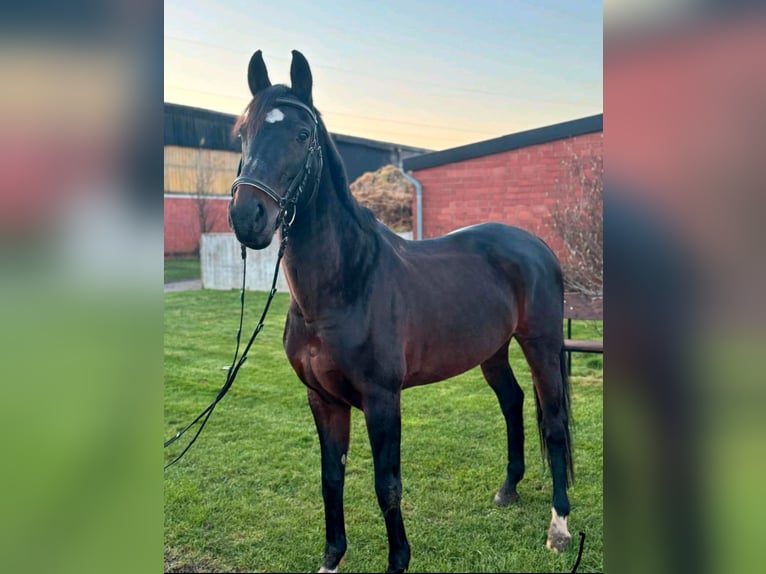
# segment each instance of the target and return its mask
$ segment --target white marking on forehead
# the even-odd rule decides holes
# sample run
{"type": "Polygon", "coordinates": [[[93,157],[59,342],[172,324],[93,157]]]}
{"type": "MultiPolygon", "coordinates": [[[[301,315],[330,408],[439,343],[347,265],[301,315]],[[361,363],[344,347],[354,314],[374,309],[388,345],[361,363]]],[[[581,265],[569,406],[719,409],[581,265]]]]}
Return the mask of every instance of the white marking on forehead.
{"type": "Polygon", "coordinates": [[[284,115],[282,111],[278,108],[273,108],[265,117],[265,121],[269,123],[273,123],[281,121],[284,119],[284,115]]]}

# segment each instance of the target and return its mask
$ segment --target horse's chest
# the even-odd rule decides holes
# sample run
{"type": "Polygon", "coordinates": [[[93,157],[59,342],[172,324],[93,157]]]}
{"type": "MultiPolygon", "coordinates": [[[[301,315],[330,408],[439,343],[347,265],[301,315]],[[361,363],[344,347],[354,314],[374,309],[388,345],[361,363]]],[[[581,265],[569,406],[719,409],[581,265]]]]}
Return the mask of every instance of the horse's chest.
{"type": "Polygon", "coordinates": [[[324,377],[327,373],[336,371],[338,368],[338,362],[336,359],[336,354],[331,346],[330,346],[319,337],[314,336],[307,341],[304,347],[303,353],[312,372],[318,377],[324,377]]]}
{"type": "Polygon", "coordinates": [[[337,321],[318,321],[311,323],[305,322],[301,316],[290,317],[285,344],[287,353],[292,363],[296,358],[305,370],[321,380],[327,377],[330,372],[342,371],[346,375],[350,375],[348,371],[350,366],[356,363],[357,347],[356,334],[347,329],[337,321]]]}
{"type": "Polygon", "coordinates": [[[325,322],[321,325],[305,323],[297,314],[292,314],[289,319],[285,340],[285,350],[292,365],[301,380],[309,387],[327,394],[343,402],[359,407],[362,402],[363,387],[367,379],[366,374],[372,371],[371,362],[376,355],[364,332],[358,330],[350,329],[349,325],[358,324],[352,318],[341,322],[325,322]]]}
{"type": "Polygon", "coordinates": [[[333,395],[342,381],[347,378],[343,365],[342,357],[334,346],[329,344],[318,335],[305,335],[293,351],[293,360],[297,358],[304,374],[303,381],[311,387],[320,387],[333,395]]]}

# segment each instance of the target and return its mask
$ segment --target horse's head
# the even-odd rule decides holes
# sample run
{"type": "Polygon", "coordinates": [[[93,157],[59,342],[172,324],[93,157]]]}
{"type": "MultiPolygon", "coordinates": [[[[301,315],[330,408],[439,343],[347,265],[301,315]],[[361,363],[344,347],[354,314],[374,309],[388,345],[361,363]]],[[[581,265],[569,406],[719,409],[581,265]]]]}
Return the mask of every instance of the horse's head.
{"type": "Polygon", "coordinates": [[[242,154],[239,172],[232,185],[229,215],[230,224],[238,240],[249,248],[260,249],[268,246],[281,222],[291,223],[302,192],[310,193],[318,185],[322,169],[322,154],[319,139],[319,117],[312,103],[312,78],[308,63],[301,53],[294,50],[291,68],[291,87],[280,85],[271,86],[260,49],[251,58],[248,70],[248,82],[253,98],[234,128],[241,140],[242,154]]]}

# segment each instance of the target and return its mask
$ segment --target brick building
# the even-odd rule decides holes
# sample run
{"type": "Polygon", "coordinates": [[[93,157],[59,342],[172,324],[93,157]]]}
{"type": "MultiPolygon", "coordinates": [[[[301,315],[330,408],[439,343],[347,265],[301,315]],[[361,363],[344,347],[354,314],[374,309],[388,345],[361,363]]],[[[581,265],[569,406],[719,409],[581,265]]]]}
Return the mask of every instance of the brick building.
{"type": "MultiPolygon", "coordinates": [[[[165,155],[164,200],[164,255],[192,254],[197,251],[203,227],[206,232],[230,232],[227,214],[231,181],[235,178],[240,155],[239,141],[233,138],[231,132],[238,116],[174,104],[164,103],[164,151],[165,155]]],[[[403,159],[429,150],[385,142],[337,134],[330,134],[345,164],[350,183],[367,171],[374,171],[387,164],[400,165],[403,159]]]]}
{"type": "MultiPolygon", "coordinates": [[[[414,218],[413,236],[418,237],[417,221],[422,219],[422,238],[436,237],[458,228],[481,222],[496,221],[521,227],[539,235],[555,249],[560,243],[547,226],[548,211],[558,201],[566,201],[566,186],[571,175],[567,170],[574,157],[603,156],[603,113],[575,120],[504,136],[468,145],[405,159],[403,169],[422,185],[422,213],[414,218]]],[[[414,201],[413,213],[417,215],[417,205],[414,201]]]]}

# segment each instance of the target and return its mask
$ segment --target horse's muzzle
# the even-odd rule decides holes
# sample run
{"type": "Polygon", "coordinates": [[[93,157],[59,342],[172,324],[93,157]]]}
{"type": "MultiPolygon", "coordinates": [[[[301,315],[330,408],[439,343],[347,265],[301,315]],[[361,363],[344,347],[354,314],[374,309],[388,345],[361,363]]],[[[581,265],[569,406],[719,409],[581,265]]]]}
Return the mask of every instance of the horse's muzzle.
{"type": "Polygon", "coordinates": [[[229,220],[233,231],[240,242],[253,249],[263,249],[271,243],[276,227],[276,222],[279,212],[279,207],[272,202],[252,186],[243,184],[236,186],[229,209],[229,220]]]}

